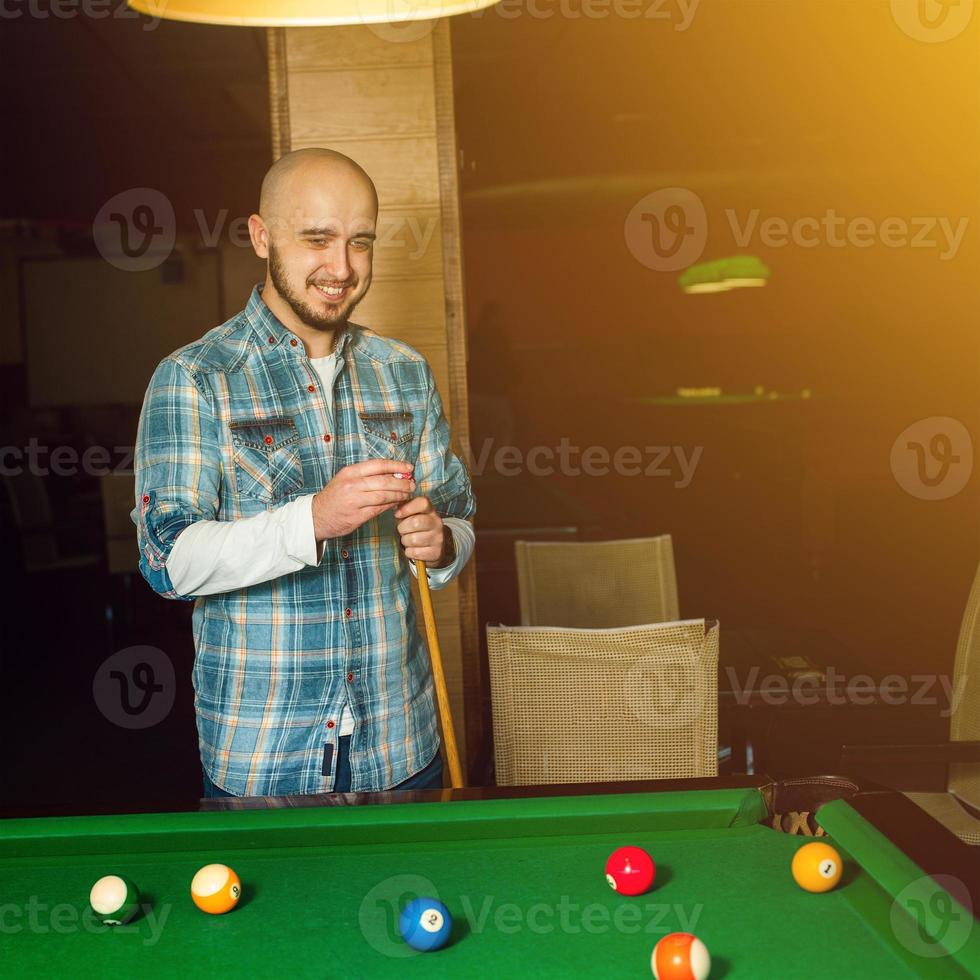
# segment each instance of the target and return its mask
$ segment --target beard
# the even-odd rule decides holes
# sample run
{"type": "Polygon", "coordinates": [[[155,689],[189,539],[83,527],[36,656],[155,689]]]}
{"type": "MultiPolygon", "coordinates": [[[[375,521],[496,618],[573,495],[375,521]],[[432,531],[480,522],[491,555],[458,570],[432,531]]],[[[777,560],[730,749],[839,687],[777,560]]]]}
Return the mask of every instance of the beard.
{"type": "MultiPolygon", "coordinates": [[[[269,248],[269,273],[271,281],[277,292],[302,322],[315,329],[336,329],[345,327],[350,316],[360,299],[348,300],[344,306],[329,307],[325,310],[315,308],[298,291],[293,288],[288,278],[284,264],[276,247],[270,241],[269,248]]],[[[343,284],[352,289],[357,286],[357,277],[353,277],[343,284]]]]}

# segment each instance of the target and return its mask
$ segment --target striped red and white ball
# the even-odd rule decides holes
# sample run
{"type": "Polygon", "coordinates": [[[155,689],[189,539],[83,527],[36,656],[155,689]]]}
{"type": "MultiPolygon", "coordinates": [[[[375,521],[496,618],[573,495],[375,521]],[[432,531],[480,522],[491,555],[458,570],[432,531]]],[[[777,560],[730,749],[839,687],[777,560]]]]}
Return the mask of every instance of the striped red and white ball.
{"type": "Polygon", "coordinates": [[[655,876],[655,865],[650,855],[641,848],[633,846],[624,846],[616,849],[607,860],[605,869],[607,881],[612,889],[621,895],[634,896],[645,893],[652,886],[655,876]]]}
{"type": "Polygon", "coordinates": [[[242,890],[239,877],[231,868],[223,864],[214,863],[200,868],[193,877],[191,884],[191,896],[198,908],[209,914],[223,914],[234,908],[240,899],[242,890]]]}
{"type": "Polygon", "coordinates": [[[669,934],[661,939],[656,945],[651,956],[651,969],[656,980],[706,980],[709,975],[711,964],[710,954],[702,941],[690,933],[679,932],[669,934]]]}
{"type": "Polygon", "coordinates": [[[133,918],[138,908],[139,896],[136,886],[130,879],[121,875],[108,875],[99,879],[91,888],[89,897],[90,905],[98,920],[107,925],[123,925],[133,918]]]}

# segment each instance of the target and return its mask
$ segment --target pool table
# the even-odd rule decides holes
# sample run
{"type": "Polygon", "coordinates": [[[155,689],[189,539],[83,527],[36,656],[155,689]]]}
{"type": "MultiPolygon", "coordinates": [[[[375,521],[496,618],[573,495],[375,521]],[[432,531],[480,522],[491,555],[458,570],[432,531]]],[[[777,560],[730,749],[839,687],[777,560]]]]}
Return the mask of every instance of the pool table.
{"type": "Polygon", "coordinates": [[[897,793],[861,793],[824,804],[816,818],[845,859],[843,883],[827,894],[804,893],[790,877],[791,855],[809,839],[771,829],[772,786],[757,777],[592,786],[497,790],[202,802],[189,811],[71,816],[9,817],[0,821],[0,973],[4,978],[61,975],[108,978],[261,976],[318,977],[649,977],[651,948],[668,931],[693,931],[710,949],[714,978],[980,977],[980,925],[976,922],[971,848],[955,852],[957,841],[897,793]],[[396,929],[399,907],[420,892],[442,898],[455,918],[451,943],[437,952],[416,953],[403,944],[396,929]],[[108,873],[124,873],[139,885],[143,907],[131,924],[113,927],[98,925],[87,905],[93,881],[108,873]],[[189,883],[198,867],[215,861],[231,865],[243,880],[243,898],[232,912],[215,917],[200,912],[190,900],[189,883]],[[634,899],[615,894],[605,882],[604,865],[609,852],[623,843],[645,847],[658,865],[651,891],[634,899]],[[926,868],[938,853],[946,863],[926,868]],[[938,867],[954,873],[936,878],[938,867]]]}

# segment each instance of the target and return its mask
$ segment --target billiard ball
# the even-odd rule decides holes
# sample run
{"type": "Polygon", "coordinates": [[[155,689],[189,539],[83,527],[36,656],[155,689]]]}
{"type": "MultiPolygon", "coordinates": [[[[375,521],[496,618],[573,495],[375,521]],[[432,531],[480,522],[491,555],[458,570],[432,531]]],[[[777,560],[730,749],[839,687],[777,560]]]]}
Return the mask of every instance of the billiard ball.
{"type": "Polygon", "coordinates": [[[453,922],[450,912],[442,902],[432,898],[420,897],[408,903],[402,911],[399,920],[399,931],[405,942],[414,949],[423,952],[438,950],[445,945],[451,934],[453,922]]]}
{"type": "Polygon", "coordinates": [[[241,895],[241,884],[238,875],[230,868],[222,864],[211,864],[198,869],[191,882],[191,896],[198,908],[209,914],[224,914],[236,906],[241,895]]]}
{"type": "Polygon", "coordinates": [[[138,908],[139,895],[135,884],[126,877],[118,875],[109,875],[101,878],[92,886],[89,898],[90,905],[99,921],[107,925],[122,925],[129,921],[135,914],[138,908]]]}
{"type": "Polygon", "coordinates": [[[799,886],[809,892],[822,893],[832,889],[839,883],[844,865],[839,854],[832,846],[823,842],[811,842],[798,849],[793,856],[791,868],[793,877],[799,886]]]}
{"type": "Polygon", "coordinates": [[[690,933],[677,932],[666,935],[655,945],[651,958],[651,969],[656,980],[706,980],[710,972],[711,962],[710,954],[702,941],[690,933]]]}
{"type": "Polygon", "coordinates": [[[643,894],[651,887],[655,876],[655,865],[649,854],[641,848],[632,846],[625,846],[615,849],[606,862],[606,878],[611,888],[621,894],[631,896],[643,894]]]}

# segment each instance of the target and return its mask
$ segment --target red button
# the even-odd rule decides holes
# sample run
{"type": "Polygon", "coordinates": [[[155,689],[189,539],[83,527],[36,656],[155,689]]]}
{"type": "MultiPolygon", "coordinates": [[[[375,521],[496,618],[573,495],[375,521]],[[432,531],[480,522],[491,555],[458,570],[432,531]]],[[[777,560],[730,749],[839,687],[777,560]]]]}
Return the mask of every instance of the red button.
{"type": "Polygon", "coordinates": [[[273,442],[273,437],[268,435],[264,437],[264,442],[267,444],[272,444],[273,442]]]}
{"type": "Polygon", "coordinates": [[[335,727],[335,722],[331,720],[327,722],[327,729],[331,729],[335,727]]]}
{"type": "Polygon", "coordinates": [[[397,439],[397,433],[395,432],[391,432],[390,436],[391,436],[392,441],[396,441],[397,439]]]}
{"type": "Polygon", "coordinates": [[[347,681],[349,682],[353,682],[354,678],[354,674],[352,673],[348,673],[347,676],[347,681]]]}
{"type": "Polygon", "coordinates": [[[326,443],[331,441],[331,436],[329,433],[325,433],[327,434],[324,434],[323,439],[326,443]]]}
{"type": "Polygon", "coordinates": [[[291,339],[290,342],[291,346],[295,347],[298,343],[296,339],[291,339]]]}
{"type": "Polygon", "coordinates": [[[314,392],[315,390],[315,386],[311,384],[312,385],[308,385],[308,391],[310,392],[314,392]]]}
{"type": "Polygon", "coordinates": [[[149,495],[145,495],[141,498],[143,503],[147,503],[151,500],[150,499],[149,495]]]}
{"type": "Polygon", "coordinates": [[[350,618],[352,614],[352,612],[350,608],[346,608],[345,611],[345,617],[350,618]]]}
{"type": "Polygon", "coordinates": [[[268,343],[272,344],[275,342],[273,336],[270,336],[268,339],[268,343]]]}
{"type": "Polygon", "coordinates": [[[341,553],[343,558],[347,559],[349,557],[349,553],[347,549],[342,549],[341,553]]]}

